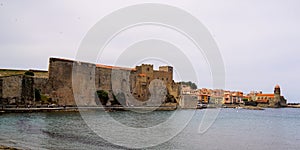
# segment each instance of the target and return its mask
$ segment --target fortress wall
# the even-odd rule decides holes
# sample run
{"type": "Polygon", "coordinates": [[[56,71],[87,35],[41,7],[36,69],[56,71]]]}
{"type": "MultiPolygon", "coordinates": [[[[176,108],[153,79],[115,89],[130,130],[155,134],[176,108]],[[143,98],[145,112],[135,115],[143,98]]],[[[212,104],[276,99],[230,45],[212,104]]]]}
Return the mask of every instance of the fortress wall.
{"type": "Polygon", "coordinates": [[[166,87],[169,94],[173,95],[177,100],[178,102],[180,92],[179,87],[173,80],[173,68],[169,66],[160,67],[159,70],[153,70],[153,65],[146,65],[144,64],[140,66],[137,66],[135,71],[132,71],[131,76],[130,75],[132,93],[135,98],[141,101],[146,101],[150,98],[149,87],[150,83],[154,80],[157,79],[163,82],[166,87]]]}
{"type": "Polygon", "coordinates": [[[0,98],[7,99],[12,99],[21,100],[22,88],[22,81],[23,75],[17,75],[13,76],[3,77],[1,78],[2,84],[2,93],[0,98]]]}
{"type": "Polygon", "coordinates": [[[34,102],[34,87],[33,89],[34,85],[34,78],[30,76],[23,76],[22,83],[21,89],[22,87],[21,99],[25,101],[26,104],[33,104],[34,102]]]}
{"type": "Polygon", "coordinates": [[[35,78],[33,78],[34,80],[34,88],[40,90],[41,94],[45,94],[48,95],[50,94],[52,90],[51,91],[48,85],[48,80],[49,82],[48,78],[33,77],[35,78]]]}
{"type": "Polygon", "coordinates": [[[3,100],[4,103],[9,104],[17,103],[18,104],[30,104],[34,103],[34,87],[33,89],[34,82],[33,77],[29,76],[21,75],[15,75],[11,76],[1,77],[1,87],[0,91],[1,91],[0,99],[3,100]]]}
{"type": "Polygon", "coordinates": [[[127,96],[130,96],[131,88],[131,71],[130,69],[114,68],[101,67],[97,67],[96,69],[96,73],[95,80],[96,90],[103,90],[107,92],[108,92],[110,101],[111,100],[113,100],[113,94],[116,95],[119,93],[127,94],[127,96]]]}
{"type": "Polygon", "coordinates": [[[179,90],[177,84],[172,81],[172,67],[165,67],[165,70],[157,71],[153,69],[153,65],[145,65],[137,66],[136,69],[122,68],[96,65],[94,64],[61,59],[54,58],[50,58],[49,65],[49,77],[48,81],[43,79],[36,79],[35,87],[41,88],[42,93],[49,93],[50,97],[60,105],[96,105],[96,90],[104,90],[108,92],[111,100],[113,99],[113,87],[117,95],[119,91],[125,92],[130,98],[131,94],[137,99],[143,101],[148,99],[150,95],[149,90],[150,82],[155,79],[159,79],[164,82],[170,94],[174,95],[175,98],[178,97],[179,90]],[[76,96],[77,103],[74,101],[76,96]],[[48,86],[42,86],[46,84],[48,86]]]}
{"type": "Polygon", "coordinates": [[[97,67],[96,70],[96,75],[95,73],[96,77],[95,79],[96,86],[96,90],[104,90],[108,92],[111,92],[112,88],[111,81],[111,77],[112,69],[110,68],[105,68],[97,67]]]}
{"type": "Polygon", "coordinates": [[[158,79],[164,82],[166,85],[167,86],[171,85],[173,81],[172,76],[172,72],[158,71],[154,71],[153,77],[154,79],[158,79]]]}
{"type": "Polygon", "coordinates": [[[0,100],[3,96],[3,79],[0,78],[0,100]]]}
{"type": "Polygon", "coordinates": [[[58,105],[70,105],[87,106],[96,105],[95,100],[95,94],[96,90],[94,84],[95,86],[95,65],[90,63],[80,62],[73,61],[53,58],[51,58],[49,68],[49,88],[53,91],[49,92],[53,100],[57,101],[58,105]]]}
{"type": "Polygon", "coordinates": [[[169,94],[174,96],[177,102],[179,102],[180,96],[180,92],[181,92],[180,88],[180,84],[179,83],[175,83],[174,81],[166,88],[168,88],[169,94]]]}
{"type": "MultiPolygon", "coordinates": [[[[169,94],[174,96],[176,98],[177,102],[179,101],[180,89],[180,85],[174,82],[173,79],[173,72],[169,71],[168,72],[164,71],[156,71],[154,73],[154,79],[158,79],[162,81],[163,81],[166,86],[167,90],[169,94]]],[[[163,67],[169,70],[171,69],[167,66],[165,67],[163,67]]],[[[161,70],[161,66],[160,69],[161,70]]]]}
{"type": "Polygon", "coordinates": [[[50,58],[49,63],[49,72],[43,71],[38,72],[43,75],[50,75],[48,76],[34,76],[34,77],[22,75],[16,75],[0,77],[0,98],[8,100],[13,100],[22,103],[27,103],[29,104],[34,103],[34,89],[40,89],[41,93],[49,96],[55,102],[59,105],[88,106],[96,105],[95,101],[97,100],[96,93],[97,90],[106,90],[109,94],[110,100],[113,100],[113,94],[116,95],[122,91],[128,99],[134,98],[141,101],[145,101],[149,99],[151,95],[149,89],[149,85],[155,78],[163,81],[167,88],[168,92],[176,98],[178,97],[179,93],[178,85],[172,80],[172,67],[168,67],[168,66],[160,68],[161,71],[153,70],[153,65],[144,65],[138,66],[134,69],[128,68],[114,67],[81,62],[56,58],[50,58]]]}
{"type": "Polygon", "coordinates": [[[72,85],[73,89],[74,97],[76,101],[77,106],[95,106],[96,104],[95,100],[96,98],[95,76],[96,67],[95,64],[79,62],[74,62],[73,71],[73,81],[72,85]]]}
{"type": "Polygon", "coordinates": [[[50,96],[52,100],[56,101],[58,105],[75,105],[75,104],[72,87],[72,73],[73,61],[58,59],[54,58],[50,58],[49,67],[49,80],[48,85],[49,83],[49,88],[51,89],[50,96]]]}

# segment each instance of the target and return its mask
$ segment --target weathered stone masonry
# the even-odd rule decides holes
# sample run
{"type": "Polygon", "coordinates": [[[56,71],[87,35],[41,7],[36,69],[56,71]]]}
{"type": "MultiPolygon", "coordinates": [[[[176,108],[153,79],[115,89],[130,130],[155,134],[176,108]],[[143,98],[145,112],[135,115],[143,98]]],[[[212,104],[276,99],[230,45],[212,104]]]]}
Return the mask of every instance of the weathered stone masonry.
{"type": "MultiPolygon", "coordinates": [[[[14,104],[23,104],[21,105],[29,104],[33,104],[34,102],[34,90],[35,88],[40,89],[44,89],[43,87],[45,86],[48,79],[44,78],[34,77],[23,75],[11,75],[13,76],[8,76],[0,77],[0,96],[1,104],[7,104],[5,105],[14,104]]],[[[43,90],[44,92],[47,90],[43,90]]]]}
{"type": "Polygon", "coordinates": [[[89,105],[96,105],[97,98],[95,96],[95,92],[98,90],[104,90],[108,92],[111,100],[114,91],[119,89],[131,94],[138,100],[145,101],[150,97],[148,89],[149,85],[152,80],[157,79],[162,80],[165,84],[167,88],[168,93],[172,95],[178,99],[180,90],[179,89],[179,85],[173,81],[173,71],[172,67],[168,66],[162,67],[158,70],[153,70],[153,65],[142,65],[135,68],[126,68],[87,63],[55,58],[50,58],[49,67],[49,79],[48,86],[50,86],[51,91],[48,92],[53,100],[58,102],[59,105],[80,105],[84,106],[89,105]],[[121,81],[112,78],[117,76],[124,76],[129,78],[125,78],[121,81]],[[74,95],[76,97],[77,103],[75,103],[74,95]],[[112,86],[112,81],[114,83],[112,86]]]}
{"type": "Polygon", "coordinates": [[[95,94],[97,90],[103,90],[108,92],[112,101],[114,92],[122,91],[128,97],[133,97],[139,101],[147,101],[151,95],[149,91],[150,82],[156,79],[161,80],[164,84],[167,90],[167,93],[174,96],[178,102],[180,92],[178,84],[173,81],[173,68],[169,66],[160,67],[159,70],[154,70],[152,65],[142,65],[135,68],[126,68],[96,64],[57,58],[49,58],[49,66],[48,77],[42,76],[27,76],[22,74],[16,75],[4,76],[0,77],[0,100],[6,104],[35,104],[35,95],[34,93],[35,89],[39,90],[42,94],[51,98],[51,101],[59,105],[76,106],[94,106],[100,103],[95,94]]]}

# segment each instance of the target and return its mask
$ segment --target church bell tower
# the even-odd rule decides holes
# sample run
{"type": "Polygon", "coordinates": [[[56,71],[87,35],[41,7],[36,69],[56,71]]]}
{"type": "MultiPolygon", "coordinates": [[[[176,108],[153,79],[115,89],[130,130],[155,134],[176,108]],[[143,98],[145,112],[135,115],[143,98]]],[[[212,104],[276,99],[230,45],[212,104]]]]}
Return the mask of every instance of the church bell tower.
{"type": "Polygon", "coordinates": [[[275,107],[279,107],[280,105],[280,96],[281,98],[280,86],[277,84],[274,89],[274,102],[273,103],[275,107]]]}

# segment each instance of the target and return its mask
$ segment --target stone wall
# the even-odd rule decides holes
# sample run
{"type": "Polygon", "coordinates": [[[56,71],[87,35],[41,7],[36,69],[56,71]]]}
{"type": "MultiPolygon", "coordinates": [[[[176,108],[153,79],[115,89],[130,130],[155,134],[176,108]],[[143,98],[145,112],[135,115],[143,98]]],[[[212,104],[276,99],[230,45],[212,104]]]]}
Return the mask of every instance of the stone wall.
{"type": "Polygon", "coordinates": [[[22,91],[21,96],[21,100],[25,102],[25,104],[33,104],[34,102],[34,79],[33,77],[24,75],[22,79],[22,83],[21,87],[22,91]]]}
{"type": "Polygon", "coordinates": [[[54,58],[50,58],[49,71],[49,87],[52,91],[50,93],[52,100],[57,101],[58,105],[87,106],[95,105],[95,91],[96,93],[95,86],[95,65],[93,64],[73,61],[54,58]]]}
{"type": "Polygon", "coordinates": [[[60,105],[75,105],[75,103],[72,88],[72,73],[73,61],[64,60],[52,58],[50,58],[49,65],[49,80],[48,85],[51,90],[50,95],[53,101],[55,101],[60,105]]]}
{"type": "Polygon", "coordinates": [[[7,104],[33,104],[34,102],[34,78],[30,76],[22,75],[14,75],[10,76],[2,77],[0,79],[0,99],[2,102],[0,103],[7,104]]]}
{"type": "Polygon", "coordinates": [[[1,91],[2,91],[1,97],[0,97],[2,101],[6,101],[3,103],[15,103],[21,101],[22,87],[22,83],[23,75],[15,75],[13,76],[1,77],[2,87],[1,91]]]}
{"type": "Polygon", "coordinates": [[[197,96],[191,95],[182,95],[181,99],[179,103],[180,107],[184,109],[195,109],[197,108],[198,100],[197,96]]]}
{"type": "Polygon", "coordinates": [[[3,79],[0,78],[0,98],[4,97],[3,96],[3,79]]]}
{"type": "Polygon", "coordinates": [[[33,78],[34,80],[34,89],[36,89],[40,90],[41,93],[47,95],[49,95],[50,94],[52,90],[49,88],[48,81],[49,81],[48,78],[40,77],[35,77],[33,78]]]}
{"type": "Polygon", "coordinates": [[[96,82],[95,81],[96,89],[99,90],[104,90],[108,92],[111,92],[112,87],[111,82],[111,77],[112,69],[110,68],[98,67],[96,68],[96,72],[95,76],[96,82]]]}
{"type": "Polygon", "coordinates": [[[136,67],[134,71],[131,72],[131,83],[133,96],[138,100],[143,101],[147,101],[150,97],[151,95],[149,90],[149,86],[153,80],[159,80],[163,82],[164,86],[166,87],[167,93],[174,96],[178,102],[180,92],[179,85],[173,81],[173,68],[169,66],[164,66],[159,68],[159,70],[155,70],[153,69],[153,65],[148,65],[144,64],[136,67]]]}
{"type": "Polygon", "coordinates": [[[79,62],[74,62],[73,64],[72,85],[73,91],[77,106],[95,106],[96,104],[95,99],[96,101],[96,97],[95,78],[95,73],[96,67],[94,64],[79,62]]]}
{"type": "Polygon", "coordinates": [[[14,102],[30,104],[34,104],[35,89],[40,90],[41,94],[49,96],[51,99],[59,105],[86,106],[92,106],[96,105],[97,98],[96,93],[97,90],[103,90],[109,93],[110,100],[113,100],[113,95],[124,94],[126,98],[142,101],[147,101],[151,95],[149,89],[150,83],[156,79],[160,80],[165,86],[169,94],[174,95],[174,97],[179,98],[179,87],[172,79],[173,74],[172,67],[164,67],[159,70],[153,70],[153,65],[142,65],[135,68],[126,68],[98,65],[87,63],[55,58],[50,58],[49,63],[49,72],[40,72],[41,76],[34,77],[22,75],[16,75],[0,77],[0,98],[8,103],[14,103],[14,102]]]}

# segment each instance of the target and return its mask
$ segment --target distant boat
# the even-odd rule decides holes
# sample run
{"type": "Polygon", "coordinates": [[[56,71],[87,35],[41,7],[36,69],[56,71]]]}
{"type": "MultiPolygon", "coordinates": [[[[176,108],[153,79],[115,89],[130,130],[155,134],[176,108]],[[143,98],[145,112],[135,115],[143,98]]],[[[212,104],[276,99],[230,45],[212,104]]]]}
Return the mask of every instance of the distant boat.
{"type": "Polygon", "coordinates": [[[202,109],[207,108],[207,104],[198,103],[197,105],[197,109],[202,109]]]}

